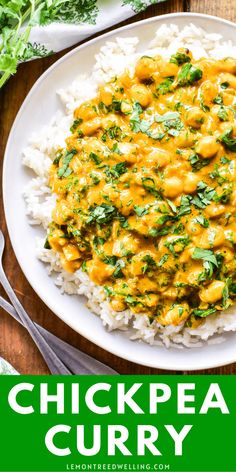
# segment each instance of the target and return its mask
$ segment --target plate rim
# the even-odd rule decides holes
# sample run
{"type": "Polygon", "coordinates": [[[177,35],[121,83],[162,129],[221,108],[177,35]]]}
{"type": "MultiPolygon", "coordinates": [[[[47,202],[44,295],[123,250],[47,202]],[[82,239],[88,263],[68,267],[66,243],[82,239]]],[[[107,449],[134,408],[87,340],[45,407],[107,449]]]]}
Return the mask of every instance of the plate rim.
{"type": "MultiPolygon", "coordinates": [[[[36,284],[29,279],[24,268],[20,255],[15,250],[10,221],[7,208],[6,195],[6,188],[7,184],[6,179],[7,157],[11,145],[11,141],[18,123],[24,111],[34,92],[38,87],[51,73],[55,69],[71,56],[91,45],[101,40],[105,42],[110,36],[118,35],[121,32],[134,29],[138,26],[149,24],[172,18],[187,18],[194,20],[196,18],[205,20],[209,19],[221,24],[226,24],[236,29],[236,23],[217,16],[200,13],[190,12],[178,12],[176,13],[170,13],[162,15],[157,15],[153,17],[141,20],[119,27],[90,39],[75,47],[70,51],[65,54],[51,65],[35,82],[26,96],[19,109],[14,120],[9,133],[4,153],[3,163],[2,180],[3,204],[7,228],[11,244],[14,254],[21,269],[28,282],[35,292],[43,302],[52,312],[55,315],[75,331],[86,339],[108,352],[120,358],[136,364],[153,368],[171,371],[184,371],[201,370],[224,366],[236,362],[236,350],[227,361],[204,362],[206,363],[199,368],[193,367],[186,367],[182,362],[176,367],[162,361],[160,366],[157,358],[155,364],[151,362],[148,364],[145,360],[139,359],[138,363],[134,356],[130,356],[128,352],[120,354],[112,345],[104,345],[103,341],[97,338],[93,333],[89,333],[80,326],[80,330],[74,328],[70,322],[64,320],[62,315],[55,312],[52,305],[38,290],[36,284]]],[[[186,353],[188,352],[186,347],[186,353]]]]}

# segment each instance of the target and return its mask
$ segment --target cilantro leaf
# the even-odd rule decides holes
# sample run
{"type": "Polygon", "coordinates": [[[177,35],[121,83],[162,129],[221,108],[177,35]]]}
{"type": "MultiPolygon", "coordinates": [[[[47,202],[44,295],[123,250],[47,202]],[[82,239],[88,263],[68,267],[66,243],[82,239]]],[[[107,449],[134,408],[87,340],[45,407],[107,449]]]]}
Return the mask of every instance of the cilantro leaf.
{"type": "Polygon", "coordinates": [[[182,52],[178,52],[175,54],[171,55],[170,62],[178,65],[182,65],[182,64],[190,62],[191,60],[190,56],[182,52]]]}
{"type": "Polygon", "coordinates": [[[206,317],[215,313],[216,312],[216,308],[210,308],[208,309],[194,309],[193,312],[194,316],[201,317],[206,317]]]}
{"type": "Polygon", "coordinates": [[[102,224],[109,223],[117,214],[117,210],[114,206],[103,203],[103,204],[92,207],[90,207],[89,211],[89,215],[87,220],[87,224],[94,223],[102,224]]]}
{"type": "Polygon", "coordinates": [[[233,152],[236,152],[236,138],[233,138],[232,135],[233,131],[232,128],[228,130],[227,130],[220,136],[220,140],[227,148],[233,152]]]}
{"type": "Polygon", "coordinates": [[[164,95],[170,92],[171,90],[174,79],[173,77],[167,77],[166,79],[157,86],[157,91],[160,95],[164,95]]]}
{"type": "Polygon", "coordinates": [[[182,67],[178,75],[177,82],[179,86],[182,86],[191,85],[196,81],[200,80],[202,77],[202,70],[193,66],[191,63],[187,63],[182,66],[182,67]]]}
{"type": "Polygon", "coordinates": [[[208,262],[209,262],[215,266],[216,267],[218,267],[218,263],[215,255],[213,251],[212,250],[204,249],[196,247],[192,255],[192,259],[197,260],[202,260],[208,262]]]}
{"type": "Polygon", "coordinates": [[[228,113],[226,107],[222,106],[221,106],[217,114],[217,115],[221,121],[227,121],[228,119],[228,113]]]}
{"type": "Polygon", "coordinates": [[[70,169],[69,164],[77,152],[75,149],[70,150],[72,151],[67,151],[62,159],[62,166],[58,169],[57,174],[59,178],[65,178],[69,176],[72,172],[72,169],[70,169]]]}

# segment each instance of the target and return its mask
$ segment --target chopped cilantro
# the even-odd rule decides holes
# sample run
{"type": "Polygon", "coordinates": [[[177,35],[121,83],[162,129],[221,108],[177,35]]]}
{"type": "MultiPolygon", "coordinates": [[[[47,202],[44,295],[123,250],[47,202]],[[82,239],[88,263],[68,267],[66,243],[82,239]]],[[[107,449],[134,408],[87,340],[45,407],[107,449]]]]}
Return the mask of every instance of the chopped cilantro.
{"type": "Polygon", "coordinates": [[[232,135],[233,131],[232,128],[226,131],[220,136],[220,140],[227,148],[233,152],[236,152],[236,138],[233,138],[232,135]]]}
{"type": "Polygon", "coordinates": [[[62,159],[62,166],[58,169],[57,174],[59,178],[65,178],[69,176],[72,172],[72,169],[70,169],[69,164],[77,152],[77,150],[73,149],[69,151],[67,151],[62,159]]]}
{"type": "Polygon", "coordinates": [[[202,77],[202,70],[193,66],[191,63],[187,63],[182,66],[182,67],[178,75],[177,81],[179,86],[184,86],[191,85],[196,81],[200,80],[202,77]]]}
{"type": "Polygon", "coordinates": [[[170,62],[178,65],[182,65],[182,64],[190,62],[191,58],[186,54],[181,52],[177,52],[176,54],[171,55],[170,62]]]}

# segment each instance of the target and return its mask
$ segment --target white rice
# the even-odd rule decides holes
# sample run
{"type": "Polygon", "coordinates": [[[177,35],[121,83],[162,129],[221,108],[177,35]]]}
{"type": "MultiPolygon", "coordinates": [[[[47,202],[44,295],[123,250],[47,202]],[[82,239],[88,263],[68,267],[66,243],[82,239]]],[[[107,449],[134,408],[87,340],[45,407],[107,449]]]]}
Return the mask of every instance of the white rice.
{"type": "MultiPolygon", "coordinates": [[[[177,25],[173,24],[169,26],[163,24],[157,31],[147,51],[138,52],[137,48],[139,41],[137,37],[127,38],[118,38],[114,41],[108,41],[96,56],[92,72],[89,76],[83,75],[78,77],[67,89],[59,90],[58,94],[65,109],[65,114],[59,113],[43,129],[32,136],[28,146],[23,153],[23,164],[33,170],[35,177],[29,183],[25,189],[24,194],[26,205],[26,211],[31,225],[40,225],[46,230],[51,218],[51,212],[55,202],[55,196],[51,194],[48,184],[48,170],[58,148],[65,147],[64,139],[69,135],[69,129],[73,119],[73,110],[82,102],[93,97],[96,93],[98,85],[121,73],[125,68],[131,71],[138,57],[144,54],[152,56],[159,54],[167,58],[180,47],[187,47],[192,51],[194,58],[207,57],[222,58],[227,56],[236,57],[236,46],[230,41],[223,41],[221,34],[210,34],[192,24],[186,26],[180,30],[177,25]]],[[[54,275],[55,283],[63,293],[83,295],[88,298],[88,307],[95,313],[100,316],[105,327],[109,330],[119,329],[127,331],[127,335],[133,340],[142,340],[153,345],[161,345],[179,347],[200,347],[204,342],[215,343],[222,342],[224,338],[218,335],[224,332],[236,330],[236,313],[233,307],[226,312],[207,317],[203,324],[196,329],[185,328],[183,324],[176,327],[172,325],[164,327],[159,325],[157,321],[150,323],[147,315],[134,315],[129,309],[118,313],[111,310],[103,292],[102,288],[92,283],[87,275],[80,270],[73,274],[68,273],[62,268],[58,254],[52,250],[43,249],[44,239],[37,239],[37,255],[40,260],[46,263],[49,275],[54,275]]]]}

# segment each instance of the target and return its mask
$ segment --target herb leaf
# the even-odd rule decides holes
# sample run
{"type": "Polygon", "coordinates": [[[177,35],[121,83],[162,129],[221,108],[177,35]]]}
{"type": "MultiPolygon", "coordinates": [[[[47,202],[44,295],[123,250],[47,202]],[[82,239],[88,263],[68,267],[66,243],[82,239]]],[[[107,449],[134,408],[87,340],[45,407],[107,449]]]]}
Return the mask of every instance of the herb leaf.
{"type": "Polygon", "coordinates": [[[70,150],[72,151],[67,151],[62,159],[62,166],[58,169],[57,174],[59,178],[65,178],[69,176],[72,172],[72,169],[69,168],[69,164],[77,152],[75,149],[70,150]]]}
{"type": "Polygon", "coordinates": [[[236,138],[233,138],[232,135],[233,131],[234,130],[230,129],[226,131],[220,136],[220,141],[230,150],[233,152],[236,152],[236,138]]]}
{"type": "Polygon", "coordinates": [[[187,63],[182,67],[178,75],[177,82],[179,86],[184,86],[193,84],[196,81],[200,80],[202,77],[202,70],[193,66],[191,63],[187,63]]]}

